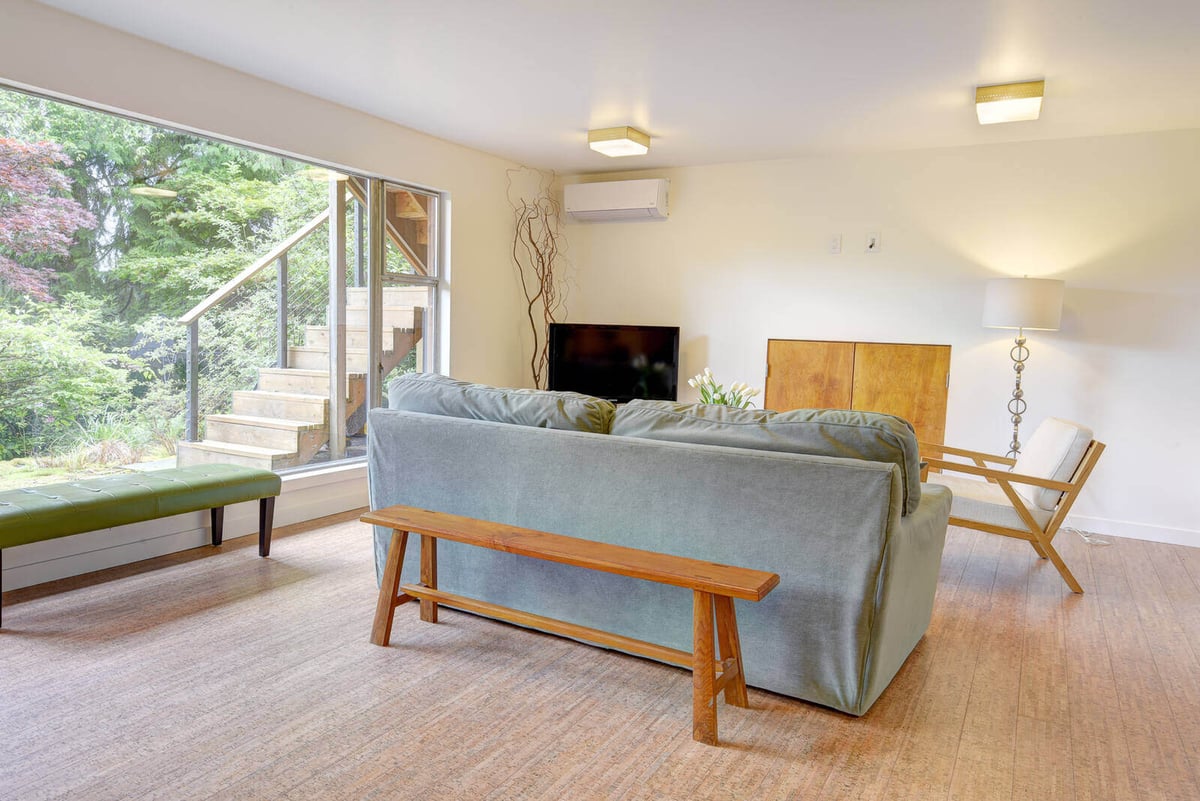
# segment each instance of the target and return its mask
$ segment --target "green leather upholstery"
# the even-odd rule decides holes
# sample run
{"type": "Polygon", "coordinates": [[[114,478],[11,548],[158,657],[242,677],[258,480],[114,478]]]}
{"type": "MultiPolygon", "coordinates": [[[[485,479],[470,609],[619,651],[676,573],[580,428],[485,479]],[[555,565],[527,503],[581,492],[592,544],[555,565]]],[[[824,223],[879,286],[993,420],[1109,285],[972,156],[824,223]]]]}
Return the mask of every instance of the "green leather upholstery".
{"type": "Polygon", "coordinates": [[[279,495],[281,485],[279,476],[269,471],[239,466],[213,464],[139,473],[121,474],[67,483],[0,492],[0,549],[70,535],[189,512],[223,507],[230,504],[279,495]]]}

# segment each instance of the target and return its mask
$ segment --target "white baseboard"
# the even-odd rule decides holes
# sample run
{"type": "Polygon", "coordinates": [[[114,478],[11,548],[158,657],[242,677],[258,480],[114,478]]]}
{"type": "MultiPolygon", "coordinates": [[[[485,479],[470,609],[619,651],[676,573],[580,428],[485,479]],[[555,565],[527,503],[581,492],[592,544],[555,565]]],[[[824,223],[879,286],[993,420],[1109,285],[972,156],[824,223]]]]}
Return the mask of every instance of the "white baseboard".
{"type": "MultiPolygon", "coordinates": [[[[4,568],[0,577],[0,586],[7,591],[211,544],[208,511],[200,511],[158,520],[153,520],[8,548],[3,553],[4,568]]],[[[368,506],[368,487],[365,462],[358,462],[283,477],[281,493],[275,504],[274,526],[279,527],[368,506]]],[[[227,506],[223,522],[225,539],[256,533],[258,528],[258,501],[227,506]]]]}
{"type": "Polygon", "coordinates": [[[1129,521],[1121,521],[1070,514],[1067,518],[1066,525],[1088,532],[1102,535],[1106,534],[1120,537],[1195,547],[1200,547],[1200,531],[1151,525],[1129,521]]]}

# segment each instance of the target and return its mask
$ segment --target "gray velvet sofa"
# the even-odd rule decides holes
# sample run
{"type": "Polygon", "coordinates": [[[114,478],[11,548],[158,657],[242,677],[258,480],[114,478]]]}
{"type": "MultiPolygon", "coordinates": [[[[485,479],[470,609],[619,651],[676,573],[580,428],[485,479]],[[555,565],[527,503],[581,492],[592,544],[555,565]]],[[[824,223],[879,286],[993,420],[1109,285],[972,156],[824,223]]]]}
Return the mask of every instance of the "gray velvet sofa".
{"type": "MultiPolygon", "coordinates": [[[[371,508],[401,503],[579,537],[777,572],[781,583],[762,603],[736,602],[748,684],[857,715],[865,713],[890,682],[929,625],[951,499],[948,490],[918,482],[916,441],[906,422],[885,415],[823,410],[778,413],[720,407],[638,402],[616,409],[605,401],[569,393],[505,390],[425,375],[402,379],[389,386],[389,409],[372,410],[367,423],[371,508]]],[[[439,544],[439,586],[449,591],[686,650],[691,648],[691,595],[687,590],[445,542],[439,544]]],[[[384,560],[389,532],[375,531],[376,567],[384,560]]],[[[410,547],[402,576],[415,583],[418,556],[410,547]]]]}

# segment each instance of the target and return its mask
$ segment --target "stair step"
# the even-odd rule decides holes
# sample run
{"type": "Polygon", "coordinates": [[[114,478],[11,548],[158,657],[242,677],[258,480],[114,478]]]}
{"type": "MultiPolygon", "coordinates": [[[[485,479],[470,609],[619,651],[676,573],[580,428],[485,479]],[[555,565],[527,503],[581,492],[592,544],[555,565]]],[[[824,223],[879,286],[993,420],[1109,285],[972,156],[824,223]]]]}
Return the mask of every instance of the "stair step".
{"type": "Polygon", "coordinates": [[[209,422],[217,421],[226,423],[274,429],[288,431],[303,431],[319,429],[323,427],[320,423],[309,421],[241,414],[213,414],[206,417],[209,422]]]}
{"type": "MultiPolygon", "coordinates": [[[[414,320],[422,315],[424,311],[423,307],[405,306],[386,306],[382,308],[381,324],[385,329],[394,327],[405,329],[411,329],[415,327],[414,320]]],[[[368,325],[366,306],[352,306],[348,305],[346,309],[346,326],[363,327],[368,325]]]]}
{"type": "Polygon", "coordinates": [[[317,423],[325,426],[328,421],[328,398],[322,395],[258,390],[234,391],[232,410],[234,414],[265,417],[270,417],[317,423]]]}
{"type": "MultiPolygon", "coordinates": [[[[366,349],[369,341],[368,330],[365,326],[348,326],[345,330],[347,348],[354,349],[366,349]]],[[[329,337],[328,326],[307,326],[305,332],[305,346],[324,348],[328,346],[329,337]]],[[[414,330],[394,327],[390,328],[385,327],[381,335],[381,348],[386,351],[393,351],[398,336],[402,338],[404,334],[412,334],[414,330]]]]}
{"type": "MultiPolygon", "coordinates": [[[[329,363],[329,353],[327,347],[293,346],[288,349],[288,363],[299,369],[314,369],[329,363]]],[[[368,363],[368,354],[365,348],[348,348],[346,350],[346,359],[347,369],[366,372],[368,363]]],[[[392,361],[393,353],[388,351],[381,351],[381,360],[385,362],[392,361]]]]}
{"type": "MultiPolygon", "coordinates": [[[[293,368],[259,368],[258,391],[264,391],[326,396],[328,394],[329,380],[328,370],[293,368]]],[[[347,372],[346,392],[348,401],[353,402],[356,398],[365,397],[365,387],[366,373],[362,371],[347,372]]]]}
{"type": "MultiPolygon", "coordinates": [[[[427,286],[384,286],[383,291],[383,302],[385,306],[424,306],[428,304],[429,291],[427,286]]],[[[346,287],[347,306],[356,306],[365,308],[367,303],[368,291],[366,287],[346,287]]]]}
{"type": "Polygon", "coordinates": [[[197,442],[178,442],[177,447],[177,463],[180,467],[195,464],[234,464],[272,470],[279,470],[300,465],[299,453],[275,449],[205,440],[197,442]]]}
{"type": "Polygon", "coordinates": [[[228,443],[295,452],[301,454],[312,454],[324,443],[328,435],[324,425],[317,423],[242,415],[217,414],[206,416],[206,439],[210,441],[228,443]]]}

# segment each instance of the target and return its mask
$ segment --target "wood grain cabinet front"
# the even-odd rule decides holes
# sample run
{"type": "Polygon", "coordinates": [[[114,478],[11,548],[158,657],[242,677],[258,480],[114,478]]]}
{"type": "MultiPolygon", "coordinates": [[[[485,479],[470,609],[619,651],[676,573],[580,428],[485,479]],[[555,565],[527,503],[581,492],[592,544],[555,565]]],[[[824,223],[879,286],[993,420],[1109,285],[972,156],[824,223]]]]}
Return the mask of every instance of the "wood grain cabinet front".
{"type": "Polygon", "coordinates": [[[898,416],[912,423],[919,441],[937,443],[944,441],[951,349],[949,345],[937,345],[769,339],[767,351],[767,372],[764,402],[765,408],[781,411],[804,408],[835,408],[879,412],[898,416]]]}

